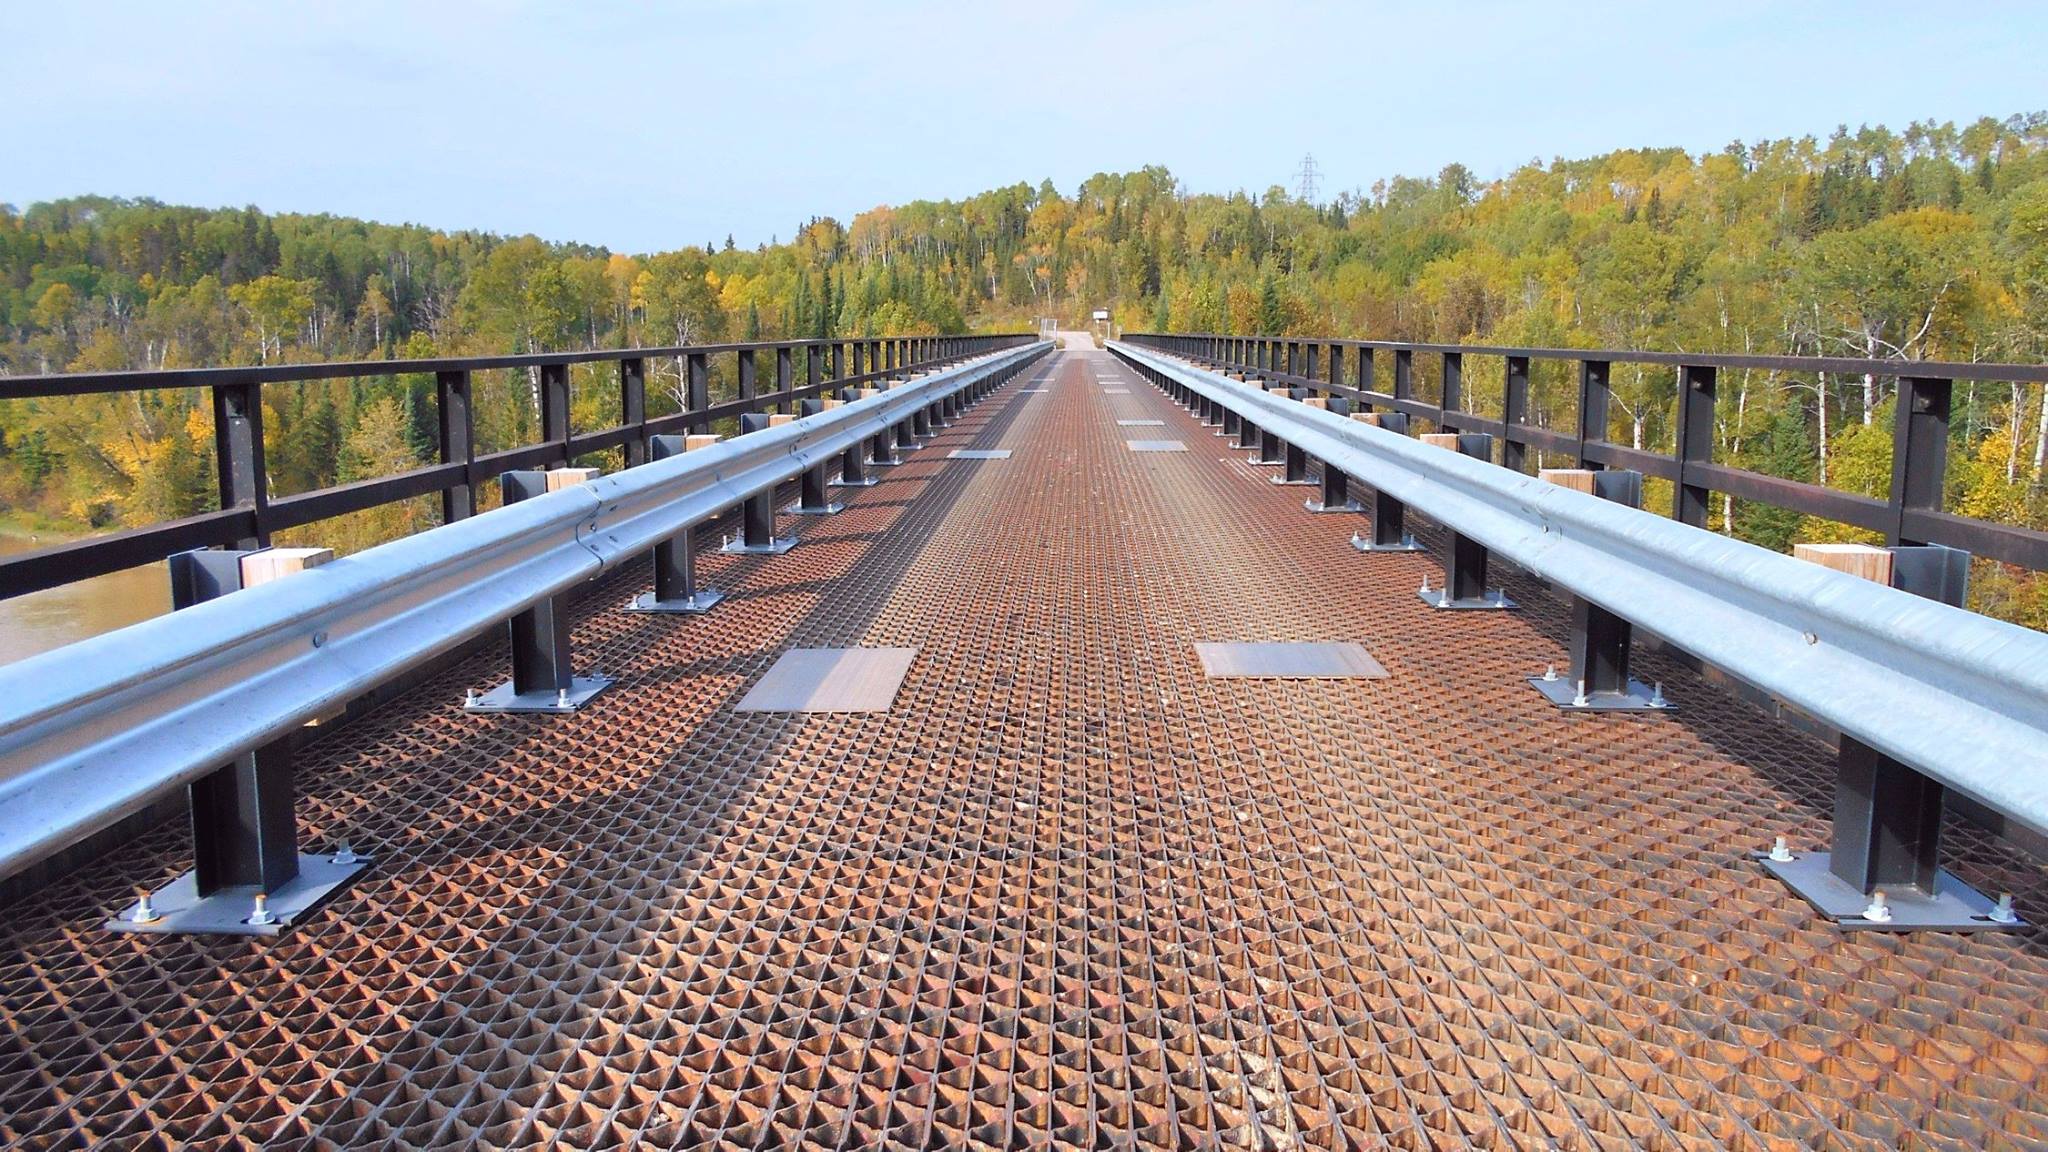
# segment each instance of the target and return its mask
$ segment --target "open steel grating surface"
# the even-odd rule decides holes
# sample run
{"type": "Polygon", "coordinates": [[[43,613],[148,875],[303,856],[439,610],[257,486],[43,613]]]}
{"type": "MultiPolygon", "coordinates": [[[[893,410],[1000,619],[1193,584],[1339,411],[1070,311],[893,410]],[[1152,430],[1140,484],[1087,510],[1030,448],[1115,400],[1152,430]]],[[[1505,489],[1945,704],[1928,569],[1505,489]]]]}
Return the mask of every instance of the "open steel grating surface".
{"type": "MultiPolygon", "coordinates": [[[[1828,753],[1665,660],[1645,661],[1685,710],[1665,717],[1561,715],[1523,681],[1563,655],[1564,610],[1535,587],[1508,582],[1523,614],[1434,614],[1415,598],[1428,556],[1361,556],[1345,544],[1357,519],[1311,516],[1149,387],[1109,401],[1082,368],[1100,352],[1055,358],[1044,402],[998,393],[834,517],[797,524],[803,545],[781,557],[707,558],[707,580],[736,594],[708,617],[680,620],[617,613],[641,574],[618,575],[578,615],[579,666],[620,678],[596,705],[568,717],[465,716],[461,690],[499,678],[503,652],[482,656],[319,742],[301,761],[307,844],[371,850],[376,870],[327,910],[279,942],[106,935],[99,918],[188,863],[184,832],[169,826],[30,901],[0,909],[0,1143],[30,1147],[735,1147],[2048,1148],[2048,950],[2043,936],[1841,934],[1739,857],[1780,831],[1809,846],[1826,838],[1828,753]],[[731,706],[786,648],[859,645],[920,649],[890,713],[844,715],[737,714],[731,706]],[[1383,681],[1203,680],[1194,642],[1358,640],[1393,673],[1383,681]],[[1114,419],[1132,408],[1169,421],[1194,452],[1129,454],[1114,419]],[[1002,471],[944,460],[947,448],[1014,446],[1002,471]]],[[[2048,890],[2039,869],[1980,832],[1956,830],[1957,870],[2037,914],[2048,890]]]]}

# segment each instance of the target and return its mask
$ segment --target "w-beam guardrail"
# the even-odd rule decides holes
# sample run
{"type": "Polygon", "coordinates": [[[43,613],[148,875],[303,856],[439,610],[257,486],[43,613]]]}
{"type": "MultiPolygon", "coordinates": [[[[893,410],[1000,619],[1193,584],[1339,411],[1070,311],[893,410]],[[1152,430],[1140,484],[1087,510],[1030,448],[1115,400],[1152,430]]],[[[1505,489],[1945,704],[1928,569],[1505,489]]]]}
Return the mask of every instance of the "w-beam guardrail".
{"type": "Polygon", "coordinates": [[[1812,853],[1824,875],[1774,867],[1808,898],[1842,922],[1874,927],[1973,927],[2005,922],[2002,911],[1933,866],[1940,816],[1940,788],[1951,788],[2025,828],[2048,834],[2048,636],[1888,586],[1832,570],[1401,435],[1145,348],[1113,341],[1108,348],[1168,392],[1194,405],[1220,409],[1446,528],[1454,538],[1480,547],[1837,728],[1844,738],[1833,859],[1812,853]],[[1861,885],[1845,881],[1853,853],[1861,885]]]}
{"type": "Polygon", "coordinates": [[[759,502],[781,482],[858,457],[859,447],[994,388],[1052,347],[1040,342],[979,357],[840,405],[694,451],[654,460],[382,545],[333,562],[0,668],[0,878],[11,874],[234,762],[275,746],[301,725],[606,571],[644,559],[680,534],[733,506],[759,502]]]}

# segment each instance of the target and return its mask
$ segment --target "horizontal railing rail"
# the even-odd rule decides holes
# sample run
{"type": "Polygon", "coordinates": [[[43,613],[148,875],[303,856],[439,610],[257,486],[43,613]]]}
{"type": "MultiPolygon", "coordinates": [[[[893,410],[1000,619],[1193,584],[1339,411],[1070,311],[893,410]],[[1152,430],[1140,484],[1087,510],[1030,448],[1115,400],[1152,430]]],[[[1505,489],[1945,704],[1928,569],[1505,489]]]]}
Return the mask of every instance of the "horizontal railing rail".
{"type": "Polygon", "coordinates": [[[1826,519],[1882,534],[1890,544],[1939,544],[2036,571],[2048,571],[2048,532],[1944,512],[1952,386],[1958,380],[2015,383],[2048,383],[2048,365],[1883,360],[1443,344],[1262,336],[1129,334],[1126,343],[1430,421],[1449,431],[1492,434],[1502,445],[1503,464],[1520,471],[1531,449],[1571,456],[1581,465],[1630,469],[1673,484],[1672,518],[1694,526],[1707,526],[1712,492],[1826,519]],[[1901,398],[1895,409],[1893,476],[1887,495],[1880,499],[1715,463],[1715,405],[1720,373],[1745,370],[1898,379],[1901,398]],[[1676,449],[1669,453],[1640,449],[1608,440],[1612,369],[1630,363],[1676,369],[1676,449]],[[1576,365],[1577,427],[1570,433],[1530,422],[1531,369],[1539,361],[1576,365]],[[1506,361],[1499,387],[1500,417],[1490,417],[1465,408],[1474,383],[1462,372],[1465,357],[1498,357],[1506,361]],[[1416,355],[1438,358],[1443,392],[1435,402],[1415,395],[1416,355]],[[1391,388],[1378,389],[1374,352],[1388,352],[1393,360],[1391,388]]]}
{"type": "Polygon", "coordinates": [[[1453,452],[1201,368],[1197,363],[1126,341],[1108,347],[1149,376],[1205,398],[1312,457],[1621,618],[1653,630],[1670,644],[1757,687],[2036,832],[2048,832],[2048,636],[1453,452]]]}
{"type": "Polygon", "coordinates": [[[649,462],[374,547],[314,568],[0,668],[0,878],[10,875],[326,713],[559,593],[648,553],[664,540],[806,471],[825,467],[844,453],[967,390],[1002,378],[1052,346],[1034,342],[983,355],[857,400],[690,452],[649,462]]]}
{"type": "Polygon", "coordinates": [[[652,436],[689,430],[772,407],[790,413],[798,402],[841,387],[858,386],[1031,341],[1030,334],[1005,334],[776,341],[509,355],[0,377],[0,400],[181,389],[209,389],[214,424],[217,509],[174,520],[124,529],[0,559],[0,598],[12,597],[154,562],[196,547],[263,547],[280,531],[438,493],[443,524],[475,514],[479,489],[507,471],[567,462],[590,453],[621,448],[628,465],[645,461],[652,436]],[[283,496],[270,492],[263,425],[263,387],[321,380],[386,378],[407,375],[434,375],[438,462],[393,475],[283,496]],[[500,369],[537,372],[539,443],[478,454],[471,375],[500,369]],[[577,432],[570,423],[570,367],[616,363],[620,425],[577,432]],[[648,362],[679,359],[685,403],[673,414],[647,417],[648,362]],[[733,357],[735,398],[714,403],[710,394],[713,357],[733,357]],[[759,359],[774,355],[773,376],[764,390],[759,359]]]}

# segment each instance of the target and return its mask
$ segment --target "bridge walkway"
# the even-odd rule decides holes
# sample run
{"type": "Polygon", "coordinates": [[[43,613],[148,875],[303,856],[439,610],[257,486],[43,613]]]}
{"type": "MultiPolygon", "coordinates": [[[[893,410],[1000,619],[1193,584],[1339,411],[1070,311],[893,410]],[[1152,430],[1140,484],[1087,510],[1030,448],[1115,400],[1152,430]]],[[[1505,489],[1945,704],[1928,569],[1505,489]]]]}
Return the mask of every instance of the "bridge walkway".
{"type": "MultiPolygon", "coordinates": [[[[1522,681],[1565,658],[1566,608],[1535,585],[1508,581],[1521,613],[1434,613],[1416,598],[1429,555],[1364,557],[1345,545],[1362,517],[1319,515],[1103,352],[1070,350],[988,399],[832,517],[797,522],[801,545],[781,557],[706,557],[702,572],[732,598],[701,619],[621,614],[645,573],[619,573],[581,604],[578,662],[619,678],[592,706],[570,717],[467,716],[462,691],[502,679],[503,651],[482,653],[315,743],[300,763],[305,840],[374,854],[374,872],[313,920],[277,942],[107,935],[96,926],[142,880],[168,879],[190,863],[183,830],[165,827],[34,899],[0,910],[0,1144],[31,1146],[783,1147],[2048,1148],[2048,952],[2041,936],[1839,933],[1741,857],[1777,834],[1824,843],[1833,770],[1830,751],[1667,659],[1642,660],[1679,708],[1659,717],[1560,715],[1522,681]],[[736,703],[786,649],[913,646],[918,654],[887,713],[738,712],[736,703]],[[1356,641],[1387,669],[1384,680],[1205,679],[1192,645],[1210,641],[1356,641]],[[948,459],[956,448],[1010,449],[1008,460],[948,459]],[[1132,439],[1182,441],[1185,452],[1133,452],[1132,439]]],[[[2048,897],[2040,870],[1984,834],[1957,828],[1954,866],[1982,889],[2048,897]]]]}

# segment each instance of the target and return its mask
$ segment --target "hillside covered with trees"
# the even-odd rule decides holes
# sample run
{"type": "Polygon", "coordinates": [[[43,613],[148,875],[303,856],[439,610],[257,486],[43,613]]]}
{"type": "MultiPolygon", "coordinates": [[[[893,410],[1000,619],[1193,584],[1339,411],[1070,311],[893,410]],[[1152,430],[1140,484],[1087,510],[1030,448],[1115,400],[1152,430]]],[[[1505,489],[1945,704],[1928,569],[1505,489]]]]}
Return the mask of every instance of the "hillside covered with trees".
{"type": "MultiPolygon", "coordinates": [[[[1592,347],[2039,362],[2048,351],[2048,113],[2001,120],[1838,131],[1829,137],[1736,144],[1709,155],[1650,148],[1526,165],[1490,182],[1455,164],[1430,178],[1398,177],[1324,203],[1303,203],[1276,186],[1262,194],[1191,194],[1161,167],[1091,177],[1072,193],[1020,183],[959,202],[920,202],[803,224],[789,241],[744,250],[728,239],[651,254],[339,218],[84,197],[0,212],[0,370],[11,373],[389,358],[835,335],[927,333],[1028,326],[1039,315],[1077,323],[1092,307],[1112,306],[1122,327],[1592,347]]],[[[0,500],[20,522],[76,532],[185,514],[209,506],[211,434],[203,397],[174,392],[122,399],[0,400],[0,500]]],[[[1889,479],[1888,380],[1748,373],[1723,385],[1717,454],[1726,463],[1878,495],[1889,479]]],[[[274,485],[283,493],[390,472],[428,458],[431,381],[397,374],[385,381],[275,389],[267,417],[274,485]]],[[[1969,514],[2048,528],[2048,409],[2040,387],[1958,386],[1951,506],[1969,514]]],[[[1618,370],[1615,438],[1669,447],[1671,379],[1618,370]]],[[[2048,627],[2048,582],[1980,565],[1978,595],[1986,610],[2048,627]]],[[[1774,547],[1849,531],[1726,501],[1713,526],[1774,547]]],[[[480,395],[479,434],[487,449],[522,442],[535,425],[527,392],[510,381],[480,395]]],[[[1556,420],[1565,387],[1537,380],[1537,418],[1556,420]]],[[[600,388],[578,390],[578,422],[605,423],[600,388]]],[[[353,544],[420,525],[424,505],[403,522],[362,525],[353,544]]]]}

